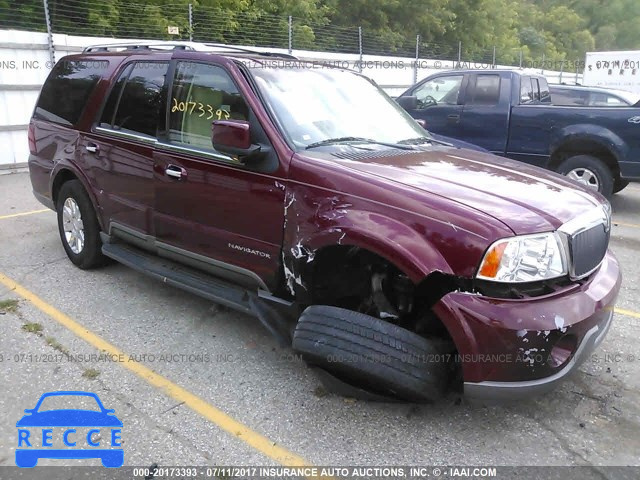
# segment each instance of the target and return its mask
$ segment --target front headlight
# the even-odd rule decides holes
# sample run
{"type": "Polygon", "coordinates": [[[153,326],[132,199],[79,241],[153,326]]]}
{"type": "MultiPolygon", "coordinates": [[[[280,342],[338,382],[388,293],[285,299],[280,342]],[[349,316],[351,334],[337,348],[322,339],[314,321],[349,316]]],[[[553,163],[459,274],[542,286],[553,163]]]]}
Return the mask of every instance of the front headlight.
{"type": "Polygon", "coordinates": [[[492,244],[486,253],[481,263],[476,278],[484,280],[507,283],[532,282],[560,277],[568,274],[567,256],[562,242],[557,232],[519,236],[499,240],[492,244]]]}

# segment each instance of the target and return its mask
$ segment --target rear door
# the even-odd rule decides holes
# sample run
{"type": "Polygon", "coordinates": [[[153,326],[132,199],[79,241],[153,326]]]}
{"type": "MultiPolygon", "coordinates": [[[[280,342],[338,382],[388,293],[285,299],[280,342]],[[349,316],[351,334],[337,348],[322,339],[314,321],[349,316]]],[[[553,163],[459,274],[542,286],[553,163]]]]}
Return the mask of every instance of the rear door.
{"type": "Polygon", "coordinates": [[[174,62],[172,85],[169,90],[167,135],[158,144],[155,153],[155,220],[156,244],[159,254],[196,267],[245,286],[263,288],[274,280],[279,268],[284,222],[284,185],[278,159],[265,133],[229,72],[220,65],[195,61],[179,60],[174,62]],[[250,123],[252,142],[262,144],[269,153],[262,161],[244,163],[213,149],[211,140],[212,122],[218,120],[245,120],[250,123]]]}
{"type": "Polygon", "coordinates": [[[466,76],[462,74],[444,74],[426,80],[416,86],[408,95],[417,96],[417,109],[408,111],[414,118],[424,120],[426,124],[426,129],[435,133],[465,140],[461,135],[460,122],[462,111],[462,94],[466,85],[466,76]]]}
{"type": "MultiPolygon", "coordinates": [[[[162,94],[169,61],[132,61],[123,65],[111,90],[97,124],[92,131],[81,138],[79,151],[87,165],[92,166],[89,170],[96,188],[107,229],[113,234],[135,241],[153,235],[154,184],[153,180],[154,164],[153,153],[161,108],[164,102],[162,94]]],[[[149,242],[143,242],[140,246],[153,247],[149,242]]]]}
{"type": "Polygon", "coordinates": [[[466,141],[484,148],[496,154],[504,154],[506,149],[509,127],[509,119],[510,91],[509,79],[497,73],[481,73],[470,75],[469,77],[460,124],[461,137],[466,141]]]}

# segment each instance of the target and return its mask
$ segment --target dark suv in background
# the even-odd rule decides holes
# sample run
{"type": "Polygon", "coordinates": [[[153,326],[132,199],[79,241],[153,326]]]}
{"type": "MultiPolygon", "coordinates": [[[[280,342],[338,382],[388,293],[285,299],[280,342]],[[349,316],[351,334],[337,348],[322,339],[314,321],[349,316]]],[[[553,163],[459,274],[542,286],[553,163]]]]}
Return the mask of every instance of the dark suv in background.
{"type": "Polygon", "coordinates": [[[421,401],[433,400],[449,388],[461,385],[468,396],[480,398],[520,398],[549,389],[577,366],[606,335],[621,280],[618,262],[608,250],[611,208],[601,195],[550,172],[485,153],[457,148],[433,138],[370,80],[352,71],[314,66],[291,58],[216,47],[162,44],[90,47],[83,54],[64,57],[53,69],[43,88],[29,128],[30,172],[35,196],[57,212],[60,237],[70,260],[80,268],[98,267],[110,258],[193,293],[258,317],[282,344],[289,345],[336,381],[375,395],[421,401]]]}

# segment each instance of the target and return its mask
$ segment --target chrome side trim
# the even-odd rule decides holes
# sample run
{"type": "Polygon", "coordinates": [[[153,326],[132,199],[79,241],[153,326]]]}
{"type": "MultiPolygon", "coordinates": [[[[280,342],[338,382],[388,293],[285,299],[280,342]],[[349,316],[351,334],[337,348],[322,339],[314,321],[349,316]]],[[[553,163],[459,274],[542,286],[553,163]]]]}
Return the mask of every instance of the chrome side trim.
{"type": "Polygon", "coordinates": [[[253,271],[209,257],[198,254],[158,241],[154,236],[145,234],[129,227],[115,222],[111,222],[108,229],[109,235],[121,238],[140,248],[207,272],[213,275],[235,280],[248,285],[255,286],[264,291],[270,293],[269,288],[262,279],[253,271]]]}
{"type": "Polygon", "coordinates": [[[119,130],[115,130],[107,128],[97,126],[93,131],[109,136],[117,138],[122,138],[132,140],[134,140],[151,145],[154,145],[158,143],[156,138],[152,137],[146,135],[138,134],[131,132],[119,130]]]}
{"type": "MultiPolygon", "coordinates": [[[[157,248],[176,254],[169,257],[198,268],[195,263],[186,261],[186,259],[191,259],[198,263],[204,264],[213,267],[212,269],[206,269],[211,273],[220,272],[220,270],[226,271],[241,277],[250,278],[260,289],[271,292],[264,282],[255,272],[218,260],[188,251],[156,240],[155,244],[157,248]]],[[[228,275],[220,275],[224,277],[228,277],[228,275]]]]}
{"type": "Polygon", "coordinates": [[[215,160],[224,162],[229,163],[238,164],[229,156],[225,155],[215,152],[186,147],[180,145],[170,144],[163,142],[157,142],[156,145],[157,148],[175,152],[180,153],[192,154],[207,157],[215,160]]]}

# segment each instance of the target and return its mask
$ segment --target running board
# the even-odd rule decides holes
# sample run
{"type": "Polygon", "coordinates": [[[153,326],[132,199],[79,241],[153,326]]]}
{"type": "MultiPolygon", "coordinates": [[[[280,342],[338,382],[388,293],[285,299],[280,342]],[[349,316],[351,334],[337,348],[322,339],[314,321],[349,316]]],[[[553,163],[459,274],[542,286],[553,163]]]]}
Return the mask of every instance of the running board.
{"type": "Polygon", "coordinates": [[[168,259],[163,258],[128,244],[120,243],[110,243],[110,238],[102,233],[103,240],[102,253],[106,256],[133,269],[173,286],[238,311],[258,318],[263,325],[276,339],[281,347],[290,346],[292,341],[292,328],[299,314],[296,304],[274,296],[262,290],[255,292],[250,291],[221,279],[216,278],[168,259]]]}
{"type": "Polygon", "coordinates": [[[102,247],[102,253],[116,261],[168,284],[236,310],[255,316],[255,312],[250,303],[250,294],[247,290],[181,265],[175,262],[145,252],[135,247],[121,243],[104,243],[102,247]]]}

